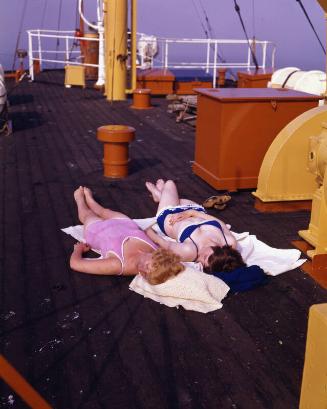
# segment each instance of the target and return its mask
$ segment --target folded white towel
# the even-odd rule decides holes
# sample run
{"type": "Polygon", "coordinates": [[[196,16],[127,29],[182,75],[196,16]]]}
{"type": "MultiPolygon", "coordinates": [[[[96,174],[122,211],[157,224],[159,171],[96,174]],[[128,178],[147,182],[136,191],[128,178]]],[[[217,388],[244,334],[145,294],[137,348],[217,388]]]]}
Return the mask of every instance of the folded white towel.
{"type": "Polygon", "coordinates": [[[186,269],[175,277],[166,281],[167,282],[157,285],[150,285],[141,275],[137,275],[130,284],[129,288],[139,294],[170,307],[175,307],[182,306],[187,310],[191,310],[206,313],[215,310],[222,308],[221,300],[227,295],[229,288],[223,281],[215,277],[196,270],[191,267],[186,267],[186,269]]]}
{"type": "MultiPolygon", "coordinates": [[[[184,263],[187,269],[175,277],[162,284],[153,286],[148,283],[141,275],[137,275],[130,284],[130,289],[146,297],[171,307],[177,307],[180,305],[189,310],[199,311],[204,313],[218,309],[222,307],[221,302],[228,292],[229,288],[222,280],[199,271],[201,267],[200,263],[195,263],[184,263]]],[[[237,247],[247,265],[258,265],[268,274],[274,276],[296,268],[306,261],[305,259],[300,259],[301,251],[294,249],[277,249],[269,246],[257,239],[255,235],[251,235],[247,232],[239,234],[234,232],[237,243],[237,247]]],[[[79,241],[84,242],[83,235],[83,226],[76,225],[61,230],[70,235],[79,241]]],[[[155,230],[160,233],[160,231],[155,223],[156,218],[149,218],[145,219],[133,219],[143,230],[152,225],[155,230]]]]}

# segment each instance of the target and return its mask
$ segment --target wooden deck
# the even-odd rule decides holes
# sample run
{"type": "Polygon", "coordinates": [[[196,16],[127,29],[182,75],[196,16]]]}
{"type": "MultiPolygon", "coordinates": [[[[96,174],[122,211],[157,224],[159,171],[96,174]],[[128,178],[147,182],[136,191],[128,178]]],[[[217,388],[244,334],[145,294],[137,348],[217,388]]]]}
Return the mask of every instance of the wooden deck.
{"type": "MultiPolygon", "coordinates": [[[[23,82],[10,95],[14,135],[0,138],[0,191],[1,347],[1,352],[26,378],[55,409],[296,409],[298,405],[304,356],[308,310],[310,305],[327,301],[327,291],[299,269],[271,278],[266,286],[225,298],[222,309],[208,314],[204,314],[165,307],[128,290],[131,278],[89,276],[70,271],[68,262],[74,241],[59,229],[78,223],[73,197],[73,190],[80,185],[90,186],[101,203],[140,218],[154,215],[155,207],[144,187],[144,181],[162,177],[176,179],[182,195],[200,202],[216,192],[191,172],[194,147],[194,130],[186,124],[175,124],[175,118],[166,114],[167,100],[153,98],[155,109],[142,111],[128,109],[130,101],[110,104],[94,89],[64,89],[62,72],[43,72],[35,83],[23,82]],[[96,128],[109,123],[130,125],[136,128],[136,138],[131,147],[130,175],[125,180],[105,180],[102,175],[102,145],[96,139],[96,128]]],[[[297,231],[306,227],[310,218],[307,211],[284,214],[259,213],[254,207],[254,199],[248,191],[234,193],[227,209],[217,215],[231,224],[234,231],[249,231],[271,246],[290,249],[292,240],[298,239],[297,231]]],[[[8,385],[1,384],[0,407],[27,408],[8,385]]]]}

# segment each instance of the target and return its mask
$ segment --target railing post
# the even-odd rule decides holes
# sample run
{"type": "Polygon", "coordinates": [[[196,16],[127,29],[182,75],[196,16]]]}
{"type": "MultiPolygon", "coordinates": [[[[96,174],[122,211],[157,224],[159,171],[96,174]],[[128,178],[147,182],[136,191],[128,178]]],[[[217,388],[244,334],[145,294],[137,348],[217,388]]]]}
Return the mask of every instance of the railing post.
{"type": "Polygon", "coordinates": [[[98,68],[98,78],[96,84],[97,87],[101,87],[105,85],[105,56],[104,35],[104,28],[103,24],[100,20],[98,23],[99,43],[99,47],[98,68]]]}
{"type": "Polygon", "coordinates": [[[29,52],[28,50],[29,62],[29,75],[31,80],[34,81],[34,75],[33,58],[33,54],[32,35],[30,31],[28,31],[28,46],[29,52]]]}
{"type": "Polygon", "coordinates": [[[247,62],[247,68],[249,69],[251,65],[251,57],[250,46],[251,48],[252,47],[252,43],[250,39],[249,42],[250,47],[249,46],[248,49],[247,55],[248,53],[247,62]]]}
{"type": "Polygon", "coordinates": [[[273,49],[272,54],[272,58],[271,56],[272,60],[271,64],[272,66],[272,71],[274,71],[275,63],[275,58],[276,46],[274,45],[272,45],[273,49]]]}
{"type": "Polygon", "coordinates": [[[265,41],[262,46],[263,59],[262,64],[262,68],[265,69],[266,65],[266,58],[267,46],[267,42],[265,41]]]}
{"type": "Polygon", "coordinates": [[[165,48],[164,63],[164,68],[167,68],[168,66],[168,42],[169,41],[165,40],[165,45],[164,50],[165,48]]]}
{"type": "Polygon", "coordinates": [[[210,56],[210,52],[211,40],[208,39],[207,42],[207,51],[206,66],[206,73],[209,73],[210,56]]]}
{"type": "Polygon", "coordinates": [[[215,41],[214,50],[214,59],[213,76],[213,88],[216,88],[216,83],[217,67],[217,40],[215,41]]]}
{"type": "Polygon", "coordinates": [[[68,36],[66,36],[65,41],[65,45],[66,49],[65,51],[66,59],[66,63],[70,62],[69,61],[69,52],[68,50],[69,46],[68,48],[69,43],[68,43],[69,41],[68,36]]]}
{"type": "Polygon", "coordinates": [[[39,64],[40,69],[42,72],[42,55],[41,38],[41,34],[39,29],[38,32],[38,48],[39,64]]]}

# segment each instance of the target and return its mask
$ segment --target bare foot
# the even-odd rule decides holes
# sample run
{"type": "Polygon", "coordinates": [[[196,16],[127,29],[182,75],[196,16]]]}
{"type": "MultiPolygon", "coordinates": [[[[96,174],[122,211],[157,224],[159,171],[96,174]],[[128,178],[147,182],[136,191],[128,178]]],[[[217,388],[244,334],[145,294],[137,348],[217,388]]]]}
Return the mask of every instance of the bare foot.
{"type": "Polygon", "coordinates": [[[93,198],[93,195],[91,189],[90,189],[87,187],[82,188],[84,189],[84,193],[86,197],[87,196],[93,198]]]}
{"type": "Polygon", "coordinates": [[[74,198],[76,202],[83,200],[84,200],[84,191],[82,186],[79,187],[79,188],[74,191],[74,198]]]}
{"type": "Polygon", "coordinates": [[[164,187],[165,183],[163,179],[158,179],[156,183],[156,187],[161,193],[164,187]]]}
{"type": "Polygon", "coordinates": [[[92,189],[90,189],[86,187],[82,188],[84,189],[84,193],[85,199],[88,205],[89,204],[94,202],[93,194],[91,190],[92,189]]]}
{"type": "Polygon", "coordinates": [[[145,184],[148,190],[152,195],[154,202],[159,203],[161,197],[161,193],[158,189],[154,184],[150,182],[146,182],[145,184]]]}

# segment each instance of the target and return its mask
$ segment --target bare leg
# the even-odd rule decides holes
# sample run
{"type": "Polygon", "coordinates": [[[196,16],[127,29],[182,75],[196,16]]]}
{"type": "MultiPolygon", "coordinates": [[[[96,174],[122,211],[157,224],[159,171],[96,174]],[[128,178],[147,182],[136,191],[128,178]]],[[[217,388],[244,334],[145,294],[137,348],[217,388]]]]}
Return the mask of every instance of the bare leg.
{"type": "Polygon", "coordinates": [[[180,204],[180,202],[176,185],[172,180],[169,180],[165,182],[165,183],[162,190],[160,199],[158,207],[158,211],[164,207],[169,206],[176,206],[180,204]]]}
{"type": "Polygon", "coordinates": [[[180,204],[183,205],[187,205],[191,204],[193,205],[197,205],[199,204],[193,201],[188,199],[183,198],[181,199],[180,200],[180,204]]]}
{"type": "Polygon", "coordinates": [[[158,179],[155,186],[152,182],[146,182],[146,186],[152,195],[154,201],[159,204],[159,209],[165,206],[173,205],[173,206],[181,204],[182,205],[187,205],[192,204],[197,205],[197,203],[191,200],[183,198],[179,199],[177,203],[175,203],[176,199],[176,195],[178,197],[177,189],[175,183],[172,181],[163,182],[165,181],[162,179],[158,179]],[[161,204],[161,199],[164,191],[164,196],[163,201],[170,201],[173,195],[173,200],[175,204],[161,204]],[[166,182],[168,184],[166,187],[166,182]]]}
{"type": "Polygon", "coordinates": [[[150,182],[147,182],[145,183],[146,187],[151,194],[153,199],[155,203],[159,203],[161,196],[161,192],[157,187],[157,186],[150,182]]]}
{"type": "Polygon", "coordinates": [[[154,201],[154,202],[159,203],[161,197],[161,193],[164,187],[165,183],[163,179],[157,179],[155,186],[154,184],[150,182],[146,182],[145,184],[147,188],[151,194],[154,201]]]}
{"type": "Polygon", "coordinates": [[[156,183],[156,187],[161,193],[164,187],[165,183],[163,179],[158,179],[156,183]]]}
{"type": "Polygon", "coordinates": [[[85,200],[83,187],[80,186],[74,193],[74,197],[77,207],[78,211],[78,215],[80,222],[84,224],[84,225],[92,219],[93,220],[99,219],[100,220],[94,212],[90,209],[85,200]]]}
{"type": "Polygon", "coordinates": [[[84,187],[84,193],[86,202],[89,208],[99,217],[103,219],[122,218],[129,218],[125,214],[118,212],[105,208],[98,203],[94,200],[93,195],[90,189],[86,187],[84,187]]]}

